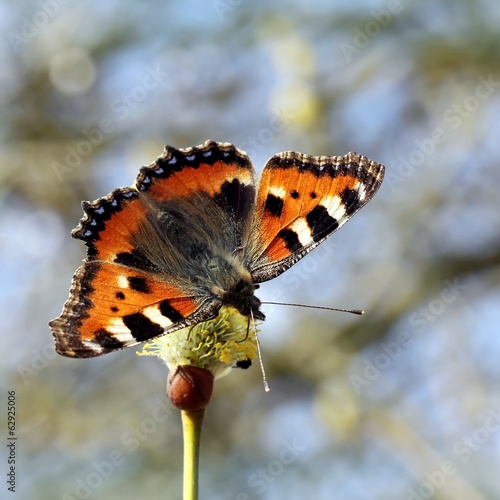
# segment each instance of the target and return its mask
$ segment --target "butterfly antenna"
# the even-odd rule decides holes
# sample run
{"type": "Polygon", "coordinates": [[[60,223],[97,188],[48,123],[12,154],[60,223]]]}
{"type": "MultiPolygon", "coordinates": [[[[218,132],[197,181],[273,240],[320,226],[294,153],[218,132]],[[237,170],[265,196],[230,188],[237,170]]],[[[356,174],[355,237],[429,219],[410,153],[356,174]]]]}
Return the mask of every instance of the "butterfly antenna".
{"type": "Polygon", "coordinates": [[[260,346],[260,342],[252,310],[250,310],[251,316],[252,325],[253,325],[256,342],[258,354],[259,362],[262,374],[265,392],[269,392],[270,391],[270,387],[267,379],[262,358],[261,350],[260,346]]]}
{"type": "Polygon", "coordinates": [[[250,326],[250,319],[248,319],[247,324],[246,335],[244,339],[237,341],[234,342],[236,343],[240,343],[244,342],[248,339],[250,326]]]}
{"type": "Polygon", "coordinates": [[[189,341],[191,333],[195,325],[192,325],[189,329],[187,339],[189,341]]]}
{"type": "Polygon", "coordinates": [[[346,309],[330,307],[300,304],[292,303],[270,302],[262,302],[262,304],[275,305],[291,306],[298,307],[315,309],[319,309],[333,311],[344,312],[359,315],[363,315],[366,311],[355,309],[346,309]]]}

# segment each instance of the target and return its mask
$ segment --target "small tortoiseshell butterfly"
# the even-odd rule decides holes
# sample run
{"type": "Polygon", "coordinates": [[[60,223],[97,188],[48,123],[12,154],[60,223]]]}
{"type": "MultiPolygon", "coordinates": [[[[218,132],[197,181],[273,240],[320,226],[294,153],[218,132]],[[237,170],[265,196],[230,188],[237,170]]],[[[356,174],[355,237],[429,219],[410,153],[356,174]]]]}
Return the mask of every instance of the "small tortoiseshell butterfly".
{"type": "Polygon", "coordinates": [[[293,152],[276,154],[266,164],[257,190],[256,175],[249,157],[231,144],[208,141],[201,146],[185,149],[165,148],[165,153],[149,166],[141,168],[134,187],[118,188],[110,194],[91,203],[83,201],[84,216],[71,236],[84,241],[88,247],[87,258],[75,273],[69,297],[60,316],[50,322],[59,355],[81,358],[96,356],[124,348],[214,317],[222,305],[235,307],[242,315],[264,320],[260,301],[254,294],[258,284],[280,275],[339,228],[374,196],[383,179],[384,166],[352,152],[344,156],[311,156],[293,152]]]}

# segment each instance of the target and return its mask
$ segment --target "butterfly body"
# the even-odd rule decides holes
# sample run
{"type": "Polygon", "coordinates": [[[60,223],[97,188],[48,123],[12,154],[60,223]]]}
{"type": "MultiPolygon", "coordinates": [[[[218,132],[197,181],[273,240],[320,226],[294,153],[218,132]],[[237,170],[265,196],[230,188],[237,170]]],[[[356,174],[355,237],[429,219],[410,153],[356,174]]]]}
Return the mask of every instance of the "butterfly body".
{"type": "Polygon", "coordinates": [[[260,300],[254,295],[255,285],[248,266],[249,259],[245,254],[245,247],[239,247],[241,237],[231,224],[231,220],[225,220],[223,212],[208,206],[210,202],[205,203],[200,200],[194,205],[177,200],[174,208],[163,207],[157,212],[150,215],[150,219],[161,221],[143,230],[138,239],[137,246],[150,262],[154,262],[159,271],[158,278],[175,274],[177,283],[182,283],[185,290],[190,290],[192,296],[205,297],[206,305],[214,315],[222,305],[235,307],[244,316],[253,315],[255,319],[266,319],[260,309],[260,300]],[[216,225],[222,222],[225,226],[226,230],[216,225]],[[169,244],[173,240],[175,244],[169,244]]]}
{"type": "Polygon", "coordinates": [[[235,307],[242,315],[264,320],[260,300],[254,295],[257,284],[276,277],[313,249],[343,224],[373,196],[382,182],[384,167],[356,153],[334,157],[315,157],[289,152],[273,156],[265,166],[258,189],[254,169],[247,155],[230,144],[208,141],[202,146],[181,150],[169,147],[155,163],[141,169],[134,188],[120,188],[105,197],[83,205],[85,215],[72,235],[86,242],[88,248],[87,259],[75,274],[69,298],[60,317],[50,322],[58,353],[72,357],[90,357],[117,350],[214,317],[222,305],[235,307]]]}

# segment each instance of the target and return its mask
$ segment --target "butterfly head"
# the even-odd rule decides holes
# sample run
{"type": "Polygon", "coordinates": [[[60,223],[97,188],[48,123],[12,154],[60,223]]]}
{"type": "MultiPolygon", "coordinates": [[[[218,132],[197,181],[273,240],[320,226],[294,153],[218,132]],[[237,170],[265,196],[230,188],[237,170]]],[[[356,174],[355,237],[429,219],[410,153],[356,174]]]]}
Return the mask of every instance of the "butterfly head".
{"type": "Polygon", "coordinates": [[[233,285],[222,292],[220,297],[224,306],[231,306],[238,310],[243,315],[249,317],[253,315],[253,318],[261,321],[265,320],[265,316],[260,309],[261,301],[255,296],[254,292],[256,287],[251,281],[242,278],[234,283],[233,285]]]}

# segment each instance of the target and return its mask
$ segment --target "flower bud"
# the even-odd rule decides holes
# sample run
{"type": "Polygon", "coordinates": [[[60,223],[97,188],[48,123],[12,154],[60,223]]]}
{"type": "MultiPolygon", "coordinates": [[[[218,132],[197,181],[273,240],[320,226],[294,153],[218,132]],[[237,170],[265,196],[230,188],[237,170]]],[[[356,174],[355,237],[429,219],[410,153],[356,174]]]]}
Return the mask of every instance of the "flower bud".
{"type": "Polygon", "coordinates": [[[200,410],[206,407],[210,400],[213,390],[214,376],[209,370],[195,366],[189,365],[180,365],[170,372],[167,383],[167,396],[174,406],[181,410],[192,411],[200,410]]]}

